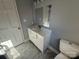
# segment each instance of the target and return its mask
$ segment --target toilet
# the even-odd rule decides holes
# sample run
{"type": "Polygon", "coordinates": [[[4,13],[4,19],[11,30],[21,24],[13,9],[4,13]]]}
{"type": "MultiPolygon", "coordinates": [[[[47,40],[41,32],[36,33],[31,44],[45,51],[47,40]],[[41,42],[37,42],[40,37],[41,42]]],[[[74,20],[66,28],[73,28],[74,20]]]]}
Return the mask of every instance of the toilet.
{"type": "Polygon", "coordinates": [[[53,59],[68,59],[75,58],[79,56],[79,46],[66,40],[61,39],[60,42],[60,50],[61,52],[53,59]]]}

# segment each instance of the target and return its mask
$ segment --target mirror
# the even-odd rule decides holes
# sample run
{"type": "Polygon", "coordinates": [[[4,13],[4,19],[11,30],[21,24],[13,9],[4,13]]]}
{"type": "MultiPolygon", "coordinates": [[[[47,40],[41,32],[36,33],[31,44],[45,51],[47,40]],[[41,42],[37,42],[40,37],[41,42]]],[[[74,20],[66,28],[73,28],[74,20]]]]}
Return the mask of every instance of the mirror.
{"type": "Polygon", "coordinates": [[[34,23],[38,25],[43,25],[41,26],[49,27],[49,23],[50,19],[51,7],[53,6],[49,5],[47,6],[45,6],[40,8],[36,8],[35,11],[35,18],[34,23]]]}
{"type": "Polygon", "coordinates": [[[36,8],[35,11],[35,23],[38,25],[42,25],[43,23],[43,7],[39,8],[36,8]]]}
{"type": "Polygon", "coordinates": [[[43,26],[48,27],[49,27],[50,16],[51,10],[52,5],[47,5],[49,6],[45,6],[43,9],[43,26]]]}

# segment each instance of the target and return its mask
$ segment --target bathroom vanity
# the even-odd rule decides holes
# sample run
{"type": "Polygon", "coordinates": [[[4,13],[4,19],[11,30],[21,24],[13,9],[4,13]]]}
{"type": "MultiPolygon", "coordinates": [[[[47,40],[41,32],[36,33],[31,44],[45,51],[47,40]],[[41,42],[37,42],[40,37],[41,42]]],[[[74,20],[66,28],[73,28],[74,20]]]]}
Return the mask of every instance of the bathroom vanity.
{"type": "Polygon", "coordinates": [[[49,44],[51,34],[51,30],[43,27],[42,28],[36,27],[38,26],[34,26],[30,28],[28,28],[28,32],[30,41],[32,41],[37,48],[43,53],[47,48],[49,44]]]}

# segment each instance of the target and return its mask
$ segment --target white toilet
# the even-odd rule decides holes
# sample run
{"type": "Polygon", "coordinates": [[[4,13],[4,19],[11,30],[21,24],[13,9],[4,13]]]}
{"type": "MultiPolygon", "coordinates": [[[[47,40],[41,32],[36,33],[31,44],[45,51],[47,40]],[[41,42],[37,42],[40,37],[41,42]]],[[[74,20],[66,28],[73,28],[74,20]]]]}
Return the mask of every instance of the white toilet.
{"type": "Polygon", "coordinates": [[[67,59],[74,58],[78,56],[79,56],[79,46],[66,40],[60,40],[60,50],[61,52],[53,59],[67,59]]]}

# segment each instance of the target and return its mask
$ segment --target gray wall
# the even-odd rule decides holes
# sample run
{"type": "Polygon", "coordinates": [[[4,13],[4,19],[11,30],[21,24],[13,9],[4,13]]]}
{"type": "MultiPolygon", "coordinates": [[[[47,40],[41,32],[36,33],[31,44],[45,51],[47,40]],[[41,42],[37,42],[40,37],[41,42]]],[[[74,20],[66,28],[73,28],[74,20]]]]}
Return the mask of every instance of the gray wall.
{"type": "Polygon", "coordinates": [[[47,1],[42,4],[39,4],[35,7],[37,8],[42,7],[43,5],[43,7],[47,5],[52,4],[52,9],[50,23],[50,27],[52,31],[51,39],[51,43],[50,43],[54,48],[58,49],[58,44],[59,38],[63,38],[71,41],[75,43],[79,44],[79,0],[50,0],[50,2],[47,2],[47,1]]]}
{"type": "Polygon", "coordinates": [[[54,3],[53,7],[52,8],[51,18],[50,22],[50,26],[53,30],[54,34],[55,32],[54,36],[55,40],[53,39],[52,38],[51,43],[52,45],[56,43],[57,42],[52,42],[54,41],[58,38],[63,38],[69,40],[78,44],[79,44],[79,0],[56,0],[54,3]]]}
{"type": "Polygon", "coordinates": [[[16,0],[16,2],[19,14],[22,26],[25,39],[27,39],[27,29],[31,24],[32,26],[33,21],[33,17],[32,12],[33,6],[32,2],[34,1],[30,0],[16,0]]]}

